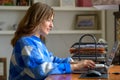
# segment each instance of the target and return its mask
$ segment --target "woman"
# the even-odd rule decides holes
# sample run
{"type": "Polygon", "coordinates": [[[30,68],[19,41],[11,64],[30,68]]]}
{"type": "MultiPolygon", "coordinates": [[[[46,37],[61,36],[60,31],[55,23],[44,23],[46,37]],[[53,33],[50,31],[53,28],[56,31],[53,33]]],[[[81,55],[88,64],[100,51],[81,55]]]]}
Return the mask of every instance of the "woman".
{"type": "Polygon", "coordinates": [[[23,18],[19,24],[14,36],[12,40],[11,39],[11,43],[13,47],[13,52],[11,58],[10,65],[9,80],[41,80],[45,79],[46,76],[52,74],[59,74],[72,73],[72,71],[81,69],[81,68],[89,66],[89,67],[94,68],[95,65],[93,61],[89,60],[85,60],[76,62],[71,62],[72,60],[70,57],[66,58],[59,58],[55,56],[50,52],[48,50],[46,46],[42,40],[41,41],[40,36],[42,36],[44,37],[49,34],[50,30],[51,31],[53,27],[54,9],[49,6],[45,4],[39,2],[34,4],[33,4],[28,10],[23,18]]]}

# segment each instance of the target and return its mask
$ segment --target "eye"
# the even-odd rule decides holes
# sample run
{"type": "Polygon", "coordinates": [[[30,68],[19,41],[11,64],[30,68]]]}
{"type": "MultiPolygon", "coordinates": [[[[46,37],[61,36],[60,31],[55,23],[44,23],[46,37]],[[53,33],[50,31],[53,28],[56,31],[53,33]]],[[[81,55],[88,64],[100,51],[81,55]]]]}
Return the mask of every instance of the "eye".
{"type": "Polygon", "coordinates": [[[46,21],[53,22],[53,20],[51,19],[46,19],[48,20],[46,21]]]}
{"type": "Polygon", "coordinates": [[[46,19],[46,21],[50,21],[50,19],[46,19]]]}

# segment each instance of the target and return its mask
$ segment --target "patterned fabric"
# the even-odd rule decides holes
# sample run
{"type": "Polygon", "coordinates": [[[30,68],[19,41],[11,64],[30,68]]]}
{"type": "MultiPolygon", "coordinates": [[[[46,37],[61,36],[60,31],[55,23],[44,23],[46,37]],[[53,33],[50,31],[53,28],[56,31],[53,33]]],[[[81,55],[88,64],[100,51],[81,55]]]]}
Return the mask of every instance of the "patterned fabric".
{"type": "Polygon", "coordinates": [[[73,72],[71,70],[70,63],[69,63],[71,59],[70,57],[66,58],[59,58],[55,56],[50,52],[48,50],[45,45],[40,39],[41,38],[39,38],[35,36],[25,36],[27,37],[22,37],[22,38],[18,40],[13,50],[12,57],[11,55],[10,67],[9,76],[9,80],[44,80],[46,76],[50,75],[51,74],[62,74],[69,73],[73,72]]]}

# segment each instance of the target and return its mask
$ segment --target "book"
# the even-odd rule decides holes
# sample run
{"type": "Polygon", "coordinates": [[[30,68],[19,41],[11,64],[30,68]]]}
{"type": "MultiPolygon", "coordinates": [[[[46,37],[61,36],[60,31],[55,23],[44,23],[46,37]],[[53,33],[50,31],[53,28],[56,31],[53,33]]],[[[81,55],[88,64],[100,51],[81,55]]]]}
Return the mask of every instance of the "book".
{"type": "Polygon", "coordinates": [[[0,5],[7,5],[5,6],[10,5],[14,5],[13,2],[13,0],[0,0],[0,5]]]}

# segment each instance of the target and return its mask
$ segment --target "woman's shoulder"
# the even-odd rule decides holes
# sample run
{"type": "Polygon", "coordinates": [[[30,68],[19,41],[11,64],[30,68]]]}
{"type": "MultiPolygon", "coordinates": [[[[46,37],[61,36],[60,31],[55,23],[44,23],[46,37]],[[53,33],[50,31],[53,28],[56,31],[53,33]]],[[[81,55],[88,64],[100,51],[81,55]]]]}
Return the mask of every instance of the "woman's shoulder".
{"type": "Polygon", "coordinates": [[[29,40],[33,41],[31,40],[38,40],[40,39],[34,36],[24,36],[19,39],[20,40],[25,41],[29,40]]]}
{"type": "Polygon", "coordinates": [[[33,43],[34,39],[31,38],[31,36],[24,36],[20,38],[17,42],[19,44],[29,45],[33,43]]]}
{"type": "Polygon", "coordinates": [[[20,43],[31,45],[35,45],[36,44],[41,43],[40,38],[39,38],[35,36],[25,36],[21,37],[18,41],[20,43]]]}
{"type": "Polygon", "coordinates": [[[21,37],[18,41],[27,41],[31,39],[31,37],[29,36],[25,36],[21,37]]]}

